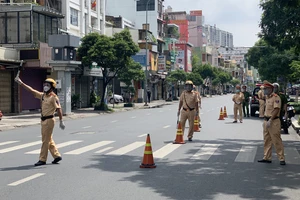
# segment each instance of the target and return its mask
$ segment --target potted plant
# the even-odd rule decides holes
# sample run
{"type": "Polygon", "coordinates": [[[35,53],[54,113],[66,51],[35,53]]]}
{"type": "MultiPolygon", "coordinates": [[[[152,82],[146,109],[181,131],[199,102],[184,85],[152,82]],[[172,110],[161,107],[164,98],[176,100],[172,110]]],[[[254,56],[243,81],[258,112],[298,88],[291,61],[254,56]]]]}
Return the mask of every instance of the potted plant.
{"type": "Polygon", "coordinates": [[[124,107],[134,107],[134,105],[132,101],[133,97],[134,97],[135,91],[134,87],[130,86],[129,86],[127,91],[129,94],[129,98],[130,96],[129,101],[129,102],[124,104],[124,107]]]}
{"type": "Polygon", "coordinates": [[[73,94],[71,97],[71,108],[73,109],[77,109],[77,104],[79,103],[80,99],[80,95],[78,94],[73,94]]]}

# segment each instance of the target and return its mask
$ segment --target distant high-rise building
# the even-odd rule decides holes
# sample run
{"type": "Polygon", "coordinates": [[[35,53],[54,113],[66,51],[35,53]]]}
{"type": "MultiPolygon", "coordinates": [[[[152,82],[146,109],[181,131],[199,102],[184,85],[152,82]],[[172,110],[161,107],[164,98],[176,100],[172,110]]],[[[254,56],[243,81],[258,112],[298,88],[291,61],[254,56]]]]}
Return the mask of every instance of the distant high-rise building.
{"type": "Polygon", "coordinates": [[[232,33],[226,32],[228,31],[221,30],[214,25],[214,26],[209,25],[205,25],[205,33],[207,41],[207,45],[209,46],[224,47],[233,48],[233,37],[232,33]]]}

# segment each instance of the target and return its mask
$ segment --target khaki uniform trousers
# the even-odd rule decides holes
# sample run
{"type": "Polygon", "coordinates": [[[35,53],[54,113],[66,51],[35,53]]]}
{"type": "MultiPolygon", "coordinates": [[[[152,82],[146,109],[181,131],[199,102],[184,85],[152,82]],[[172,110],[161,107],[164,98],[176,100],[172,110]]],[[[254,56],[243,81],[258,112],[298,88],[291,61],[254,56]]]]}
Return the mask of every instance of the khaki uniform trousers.
{"type": "Polygon", "coordinates": [[[280,134],[281,129],[281,125],[279,117],[278,119],[274,119],[271,123],[270,127],[268,128],[266,127],[267,123],[267,122],[265,119],[263,124],[264,148],[264,155],[263,159],[268,160],[272,160],[272,143],[275,147],[275,149],[278,157],[280,161],[284,161],[285,160],[284,153],[284,149],[281,137],[281,132],[280,134]]]}
{"type": "Polygon", "coordinates": [[[189,123],[189,127],[188,138],[192,138],[193,137],[194,129],[194,120],[196,113],[195,109],[191,111],[187,110],[188,111],[182,110],[181,113],[180,121],[181,125],[183,134],[184,136],[184,133],[186,121],[188,118],[189,123]]]}
{"type": "Polygon", "coordinates": [[[61,156],[56,147],[55,143],[52,138],[52,134],[55,122],[55,119],[53,118],[50,119],[47,119],[41,122],[41,129],[42,139],[42,143],[39,160],[45,162],[47,161],[48,151],[49,150],[54,159],[61,156]]]}
{"type": "Polygon", "coordinates": [[[265,103],[265,101],[263,100],[259,100],[259,117],[264,117],[265,103]]]}
{"type": "Polygon", "coordinates": [[[237,113],[239,113],[239,119],[241,122],[243,118],[242,117],[242,104],[236,104],[235,102],[234,107],[234,121],[237,121],[237,113]]]}

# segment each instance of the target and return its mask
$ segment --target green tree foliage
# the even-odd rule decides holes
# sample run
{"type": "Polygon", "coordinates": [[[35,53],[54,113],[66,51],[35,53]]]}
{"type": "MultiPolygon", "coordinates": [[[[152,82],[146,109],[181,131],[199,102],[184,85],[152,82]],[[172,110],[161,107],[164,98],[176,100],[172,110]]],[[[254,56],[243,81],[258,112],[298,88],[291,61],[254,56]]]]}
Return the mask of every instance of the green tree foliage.
{"type": "Polygon", "coordinates": [[[187,79],[186,80],[187,76],[187,73],[185,71],[181,70],[174,70],[176,71],[171,71],[167,78],[166,77],[166,81],[170,83],[177,84],[178,81],[186,81],[187,79]]]}
{"type": "Polygon", "coordinates": [[[199,73],[195,73],[191,72],[192,73],[188,73],[187,76],[187,80],[191,80],[192,81],[194,85],[198,86],[203,84],[203,80],[200,74],[199,73]]]}
{"type": "Polygon", "coordinates": [[[90,67],[94,61],[97,65],[101,67],[103,75],[103,93],[101,96],[101,101],[99,109],[104,110],[108,107],[104,103],[106,88],[108,84],[119,72],[124,71],[130,66],[129,64],[131,61],[131,56],[136,54],[139,50],[138,46],[134,43],[130,34],[129,30],[125,29],[125,30],[119,33],[115,33],[113,37],[109,37],[104,35],[100,35],[96,33],[92,33],[87,35],[82,39],[82,43],[78,50],[78,54],[82,61],[84,67],[90,67]]]}
{"type": "Polygon", "coordinates": [[[264,39],[267,43],[277,48],[282,51],[286,49],[289,49],[295,46],[298,53],[300,50],[300,25],[299,27],[300,19],[300,0],[261,0],[260,7],[262,8],[263,12],[260,23],[261,31],[260,37],[264,39]]]}
{"type": "Polygon", "coordinates": [[[240,84],[240,80],[236,79],[232,79],[230,82],[230,85],[231,83],[234,87],[235,86],[240,84]]]}

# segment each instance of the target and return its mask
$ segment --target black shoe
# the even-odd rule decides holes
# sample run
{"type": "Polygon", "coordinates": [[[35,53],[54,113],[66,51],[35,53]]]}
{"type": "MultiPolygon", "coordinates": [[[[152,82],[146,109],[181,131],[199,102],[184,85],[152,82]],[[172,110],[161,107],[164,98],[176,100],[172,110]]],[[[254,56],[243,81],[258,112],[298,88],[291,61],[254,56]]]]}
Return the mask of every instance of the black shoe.
{"type": "Polygon", "coordinates": [[[280,161],[280,165],[286,165],[286,162],[284,161],[280,161]]]}
{"type": "Polygon", "coordinates": [[[58,162],[62,160],[62,157],[59,157],[55,158],[52,162],[52,164],[58,164],[58,162]]]}
{"type": "Polygon", "coordinates": [[[38,166],[44,165],[47,163],[43,161],[41,161],[39,160],[38,162],[33,165],[38,166]]]}
{"type": "Polygon", "coordinates": [[[237,121],[233,121],[233,123],[237,123],[237,121]]]}
{"type": "Polygon", "coordinates": [[[199,124],[199,128],[202,128],[202,126],[203,125],[199,124]]]}
{"type": "Polygon", "coordinates": [[[188,138],[188,141],[192,141],[192,138],[188,138]]]}
{"type": "Polygon", "coordinates": [[[247,117],[250,117],[248,114],[247,117]]]}
{"type": "Polygon", "coordinates": [[[266,163],[272,163],[272,161],[270,160],[260,159],[262,160],[258,160],[257,162],[266,163]]]}

